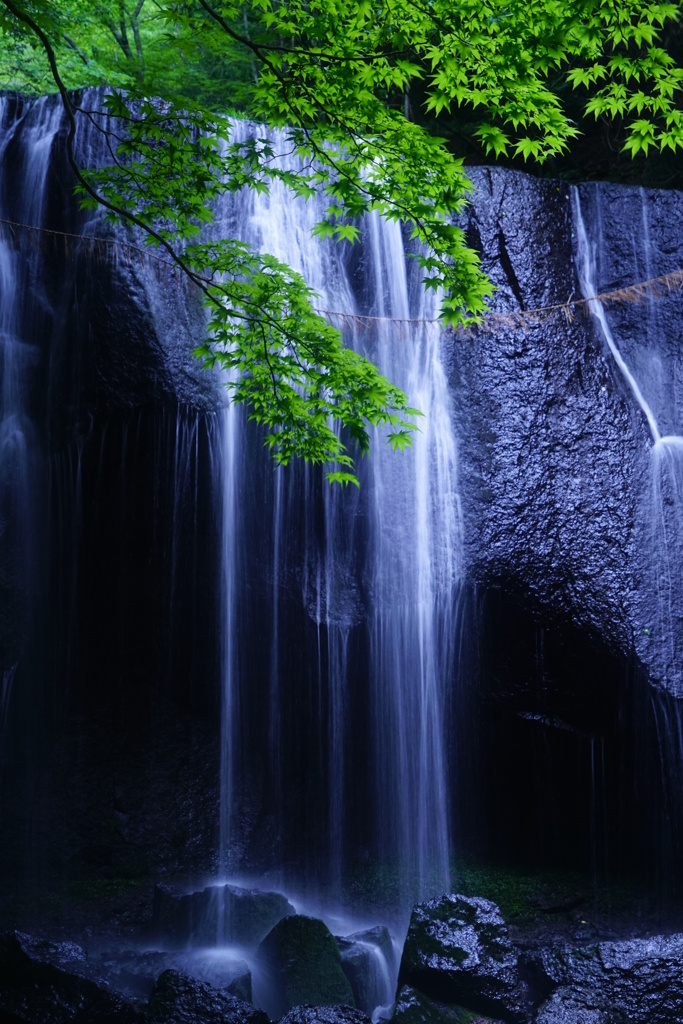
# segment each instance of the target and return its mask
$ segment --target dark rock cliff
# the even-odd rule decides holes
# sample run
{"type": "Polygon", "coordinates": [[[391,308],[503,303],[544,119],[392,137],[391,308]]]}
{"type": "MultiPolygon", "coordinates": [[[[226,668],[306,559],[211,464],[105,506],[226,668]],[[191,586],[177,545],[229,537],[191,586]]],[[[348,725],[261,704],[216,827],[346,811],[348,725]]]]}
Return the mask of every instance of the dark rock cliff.
{"type": "MultiPolygon", "coordinates": [[[[518,595],[545,620],[566,619],[623,656],[634,650],[656,682],[677,692],[682,663],[661,658],[664,628],[653,638],[654,562],[663,560],[651,537],[653,445],[645,416],[607,347],[599,323],[584,309],[560,311],[524,328],[506,324],[458,335],[451,341],[450,367],[459,437],[469,576],[483,587],[496,586],[518,595]]],[[[566,184],[542,181],[514,172],[477,167],[471,171],[476,189],[467,224],[470,241],[481,251],[483,267],[497,287],[492,310],[504,312],[562,304],[578,296],[576,202],[566,184]]],[[[599,292],[620,288],[683,267],[683,245],[679,228],[683,215],[682,195],[604,184],[579,187],[586,229],[597,252],[599,292]]],[[[680,292],[648,302],[611,305],[606,312],[618,346],[651,404],[661,408],[661,433],[674,435],[680,427],[680,292]]],[[[671,568],[680,563],[680,533],[672,526],[668,537],[671,568]]],[[[679,625],[683,610],[675,578],[673,620],[679,625]]]]}

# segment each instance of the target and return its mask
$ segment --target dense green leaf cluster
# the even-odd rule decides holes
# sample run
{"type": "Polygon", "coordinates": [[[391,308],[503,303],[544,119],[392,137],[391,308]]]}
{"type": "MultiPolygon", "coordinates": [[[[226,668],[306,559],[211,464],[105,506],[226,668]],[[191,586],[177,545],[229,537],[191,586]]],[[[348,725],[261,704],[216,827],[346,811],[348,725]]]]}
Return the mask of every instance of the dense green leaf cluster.
{"type": "MultiPolygon", "coordinates": [[[[427,0],[118,0],[114,4],[91,0],[0,0],[0,29],[4,41],[0,70],[8,84],[17,84],[16,66],[28,46],[44,71],[52,48],[52,76],[71,86],[103,81],[126,88],[109,95],[100,111],[79,111],[61,90],[74,118],[88,115],[108,137],[113,161],[105,168],[91,169],[80,182],[85,203],[105,202],[111,218],[144,227],[152,244],[161,245],[201,289],[209,312],[209,336],[197,351],[206,364],[225,367],[234,399],[248,403],[252,415],[265,425],[277,462],[296,456],[333,464],[332,479],[353,480],[347,437],[367,451],[369,425],[389,424],[389,441],[399,449],[409,443],[414,414],[404,397],[372,365],[343,346],[339,333],[314,311],[314,297],[299,274],[236,239],[198,241],[221,195],[247,188],[265,191],[277,180],[299,197],[323,196],[326,210],[315,231],[321,238],[356,240],[370,211],[409,225],[425,286],[439,290],[443,320],[455,324],[478,322],[491,289],[455,220],[471,189],[463,165],[425,124],[446,121],[461,107],[481,117],[476,133],[486,151],[542,161],[563,152],[579,131],[560,100],[564,89],[585,90],[587,114],[621,119],[630,153],[683,146],[682,71],[659,43],[662,27],[680,14],[681,3],[637,3],[631,0],[427,0]],[[282,131],[288,142],[289,159],[282,161],[269,138],[236,138],[225,112],[237,108],[282,131]],[[423,113],[411,111],[411,97],[419,91],[423,113]]],[[[29,84],[43,80],[34,68],[29,84]]]]}

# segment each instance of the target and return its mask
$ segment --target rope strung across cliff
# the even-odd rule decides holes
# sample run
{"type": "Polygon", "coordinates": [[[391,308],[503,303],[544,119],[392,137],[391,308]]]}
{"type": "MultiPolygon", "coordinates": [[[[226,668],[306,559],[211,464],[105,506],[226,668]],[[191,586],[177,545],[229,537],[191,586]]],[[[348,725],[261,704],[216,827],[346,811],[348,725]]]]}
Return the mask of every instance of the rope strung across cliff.
{"type": "MultiPolygon", "coordinates": [[[[70,259],[75,257],[85,250],[85,255],[99,262],[103,257],[111,259],[118,265],[119,257],[130,267],[136,259],[143,265],[156,266],[161,270],[181,273],[176,265],[170,261],[143,247],[116,239],[66,232],[42,227],[38,227],[0,218],[0,241],[6,237],[15,248],[22,248],[22,237],[28,236],[30,249],[40,248],[39,238],[51,238],[53,242],[53,252],[58,252],[70,259]]],[[[46,253],[46,247],[43,241],[42,249],[46,253]]]]}
{"type": "MultiPolygon", "coordinates": [[[[477,330],[490,331],[500,326],[521,327],[525,329],[539,324],[561,312],[568,324],[575,319],[575,311],[589,309],[592,302],[599,302],[606,306],[617,304],[638,304],[662,297],[683,288],[683,269],[677,269],[666,274],[627,286],[583,298],[574,298],[572,293],[566,302],[530,309],[487,314],[482,323],[476,326],[477,330]]],[[[316,309],[317,313],[354,325],[389,322],[399,324],[437,324],[442,322],[437,318],[409,319],[367,316],[360,314],[350,314],[332,310],[316,309]]],[[[456,327],[456,334],[472,328],[456,327]]]]}
{"type": "MultiPolygon", "coordinates": [[[[74,258],[84,251],[86,256],[96,260],[113,259],[117,265],[120,257],[129,267],[135,261],[155,269],[159,280],[166,280],[170,273],[178,284],[183,277],[177,265],[146,248],[116,239],[67,232],[24,224],[0,218],[0,241],[6,237],[15,248],[22,247],[22,237],[28,236],[30,249],[39,248],[39,238],[52,237],[54,251],[62,251],[67,258],[74,258]]],[[[678,269],[660,276],[584,298],[574,298],[573,292],[565,302],[530,309],[488,314],[476,329],[488,332],[502,326],[528,328],[539,324],[561,313],[567,323],[572,323],[577,311],[589,309],[592,302],[600,302],[606,306],[617,304],[640,304],[683,289],[683,269],[678,269]]],[[[316,312],[333,322],[337,321],[349,326],[364,328],[384,324],[419,326],[442,324],[440,318],[411,318],[381,317],[317,308],[316,312]]],[[[472,328],[457,327],[456,334],[472,328]]]]}

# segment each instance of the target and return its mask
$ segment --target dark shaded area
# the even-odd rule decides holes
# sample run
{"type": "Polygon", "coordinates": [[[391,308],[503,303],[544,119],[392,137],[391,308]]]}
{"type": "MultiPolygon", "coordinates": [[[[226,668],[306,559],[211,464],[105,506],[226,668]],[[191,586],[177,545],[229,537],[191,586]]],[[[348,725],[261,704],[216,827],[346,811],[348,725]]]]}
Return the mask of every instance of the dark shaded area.
{"type": "MultiPolygon", "coordinates": [[[[568,622],[533,616],[519,594],[490,590],[479,599],[477,690],[480,699],[475,796],[470,802],[465,852],[479,856],[483,862],[529,872],[572,871],[583,877],[587,886],[633,885],[670,925],[681,918],[683,894],[677,868],[682,850],[680,780],[680,706],[670,697],[653,691],[636,659],[615,656],[599,637],[582,632],[568,622]]],[[[549,900],[548,911],[571,911],[572,894],[549,900]]]]}
{"type": "Polygon", "coordinates": [[[3,752],[2,793],[3,825],[2,857],[13,883],[7,897],[23,900],[22,890],[96,881],[149,878],[171,871],[188,871],[210,865],[216,843],[220,676],[215,640],[220,609],[215,599],[217,528],[207,446],[213,425],[195,414],[171,411],[109,420],[49,461],[48,548],[52,555],[29,642],[35,654],[17,669],[3,752]]]}

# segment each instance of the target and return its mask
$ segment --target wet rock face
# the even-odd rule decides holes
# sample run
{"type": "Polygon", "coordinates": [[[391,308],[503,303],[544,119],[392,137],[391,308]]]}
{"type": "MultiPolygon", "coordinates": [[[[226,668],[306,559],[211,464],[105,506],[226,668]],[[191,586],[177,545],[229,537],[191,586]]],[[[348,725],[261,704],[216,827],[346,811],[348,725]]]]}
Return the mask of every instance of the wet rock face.
{"type": "MultiPolygon", "coordinates": [[[[629,597],[636,587],[635,523],[648,440],[646,428],[608,359],[592,324],[580,315],[569,324],[562,313],[526,330],[506,325],[453,338],[450,366],[459,441],[469,575],[477,582],[524,594],[527,607],[568,620],[603,637],[617,652],[630,650],[633,625],[629,597]]],[[[573,261],[572,212],[568,186],[511,172],[486,168],[472,170],[475,190],[467,237],[482,252],[482,266],[496,287],[492,309],[501,313],[562,303],[580,290],[573,261]]]]}
{"type": "Polygon", "coordinates": [[[683,1019],[683,934],[595,943],[589,946],[554,945],[518,952],[510,943],[498,906],[484,899],[452,895],[420,905],[414,909],[401,963],[398,995],[391,1020],[404,1024],[466,1024],[491,1021],[518,1024],[669,1024],[683,1019]]]}
{"type": "MultiPolygon", "coordinates": [[[[651,677],[672,693],[683,694],[683,589],[679,567],[683,559],[683,520],[680,495],[683,478],[683,449],[679,443],[683,430],[683,374],[681,370],[681,293],[662,285],[655,300],[614,304],[607,309],[607,319],[622,356],[632,374],[659,434],[671,440],[655,449],[649,436],[645,459],[645,480],[639,498],[634,569],[637,587],[633,596],[634,642],[636,652],[649,669],[651,677]]],[[[595,243],[595,277],[598,290],[621,288],[679,270],[683,265],[683,238],[680,228],[683,211],[683,196],[680,192],[585,184],[578,188],[584,220],[595,243]]],[[[629,396],[646,431],[646,415],[629,396]]]]}
{"type": "Polygon", "coordinates": [[[497,906],[486,899],[454,894],[431,900],[414,907],[402,956],[399,974],[399,986],[408,985],[431,999],[520,1024],[528,1018],[528,995],[519,973],[518,956],[507,935],[505,924],[497,906]]]}
{"type": "Polygon", "coordinates": [[[296,1006],[280,1019],[279,1024],[370,1024],[370,1018],[364,1013],[357,1009],[343,1005],[341,1006],[322,1007],[310,1006],[296,1006]]]}
{"type": "Polygon", "coordinates": [[[189,978],[173,970],[166,970],[159,977],[150,997],[147,1011],[150,1024],[226,1024],[269,1024],[267,1015],[262,1011],[223,991],[189,978]]]}
{"type": "Polygon", "coordinates": [[[617,942],[606,942],[583,948],[545,950],[539,957],[539,966],[551,983],[559,985],[552,996],[540,1009],[536,1018],[537,1024],[666,1024],[683,1019],[683,934],[617,942]]]}
{"type": "Polygon", "coordinates": [[[269,1024],[266,1014],[224,989],[203,982],[172,969],[164,970],[153,984],[151,993],[135,992],[136,999],[118,994],[123,979],[104,964],[93,966],[84,949],[71,942],[56,943],[15,932],[0,937],[0,1019],[15,1024],[144,1024],[269,1024]],[[149,1002],[140,1001],[148,994],[149,1002]]]}
{"type": "Polygon", "coordinates": [[[408,986],[402,986],[399,990],[391,1019],[393,1024],[499,1024],[490,1018],[456,1005],[449,1005],[430,998],[423,993],[408,986]]]}
{"type": "Polygon", "coordinates": [[[15,932],[0,937],[0,1019],[28,1024],[81,1024],[96,1020],[104,1024],[140,1024],[143,1018],[141,1013],[110,990],[108,983],[89,965],[84,949],[71,942],[54,943],[15,932]]]}

